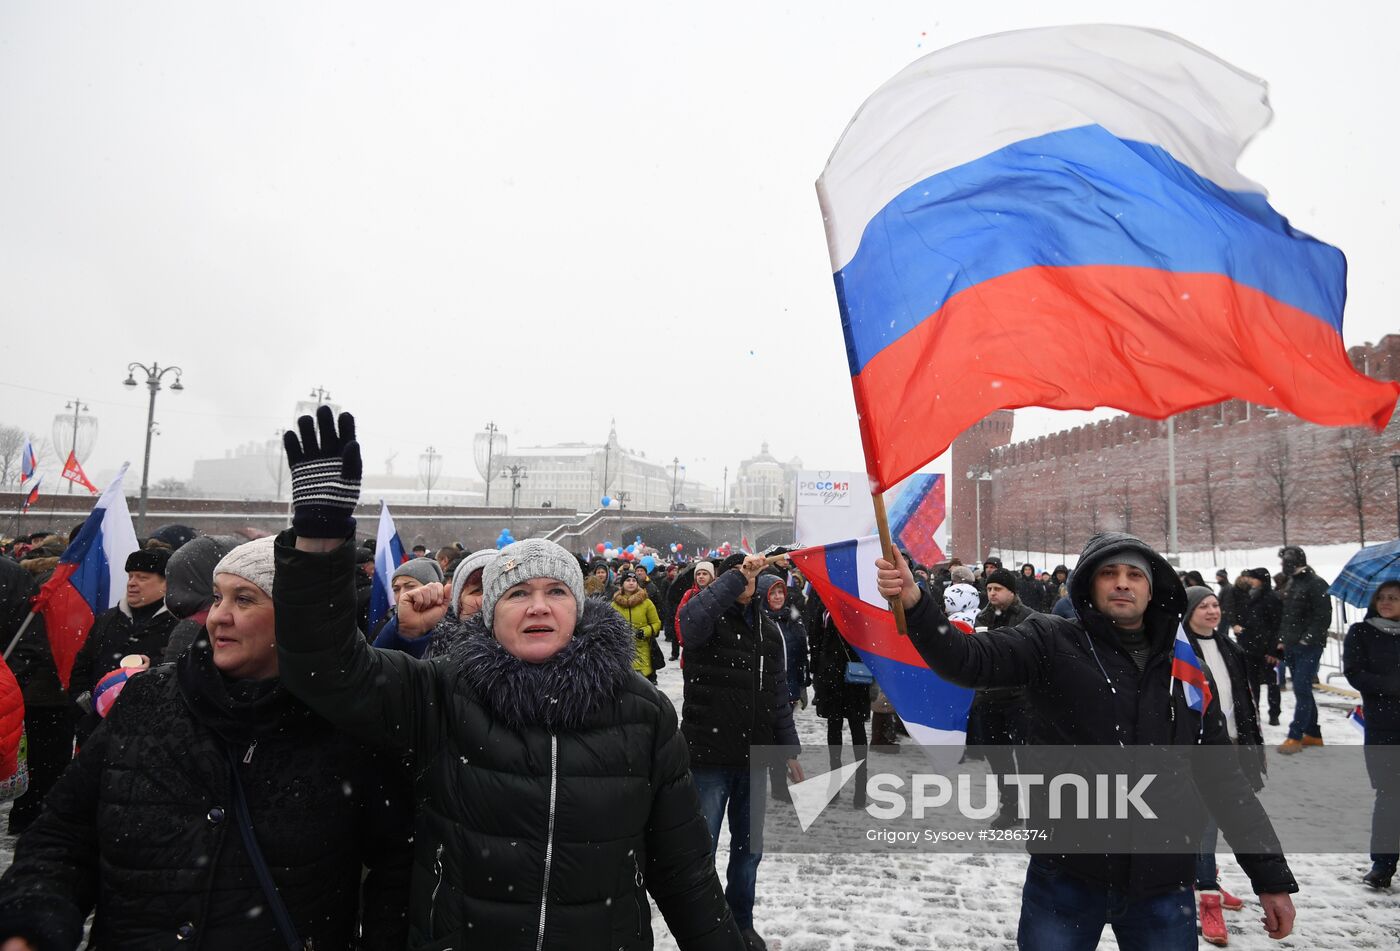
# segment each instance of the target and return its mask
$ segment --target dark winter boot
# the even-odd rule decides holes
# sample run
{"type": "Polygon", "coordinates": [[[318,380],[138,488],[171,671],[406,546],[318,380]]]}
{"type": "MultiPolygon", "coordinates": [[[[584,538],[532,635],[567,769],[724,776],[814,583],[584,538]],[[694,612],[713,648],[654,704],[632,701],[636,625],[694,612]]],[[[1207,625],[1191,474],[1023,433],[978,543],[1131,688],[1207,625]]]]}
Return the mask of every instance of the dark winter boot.
{"type": "Polygon", "coordinates": [[[1376,863],[1362,879],[1363,883],[1371,888],[1380,890],[1389,889],[1392,884],[1395,868],[1376,863]]]}
{"type": "Polygon", "coordinates": [[[871,726],[871,747],[882,753],[899,753],[898,737],[895,729],[893,713],[872,713],[871,726]]]}

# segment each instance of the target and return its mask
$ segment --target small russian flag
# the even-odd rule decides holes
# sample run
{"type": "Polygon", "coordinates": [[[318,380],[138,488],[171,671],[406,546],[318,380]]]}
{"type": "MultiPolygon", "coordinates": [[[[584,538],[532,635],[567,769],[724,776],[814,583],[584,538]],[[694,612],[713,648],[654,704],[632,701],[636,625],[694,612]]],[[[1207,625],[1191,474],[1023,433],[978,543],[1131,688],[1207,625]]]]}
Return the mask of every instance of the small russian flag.
{"type": "Polygon", "coordinates": [[[29,509],[39,498],[39,489],[43,479],[43,475],[41,473],[29,486],[25,496],[21,504],[20,513],[23,514],[27,513],[29,509]]]}
{"type": "Polygon", "coordinates": [[[20,481],[21,485],[35,475],[37,464],[37,456],[31,440],[26,440],[21,457],[21,466],[20,481]]]}
{"type": "Polygon", "coordinates": [[[1194,710],[1203,714],[1210,702],[1212,696],[1208,680],[1197,656],[1182,626],[1179,624],[1174,644],[1171,671],[1172,680],[1180,682],[1189,707],[1194,710]]]}
{"type": "Polygon", "coordinates": [[[1357,705],[1347,716],[1352,725],[1359,731],[1364,738],[1366,728],[1364,710],[1361,705],[1357,705]]]}

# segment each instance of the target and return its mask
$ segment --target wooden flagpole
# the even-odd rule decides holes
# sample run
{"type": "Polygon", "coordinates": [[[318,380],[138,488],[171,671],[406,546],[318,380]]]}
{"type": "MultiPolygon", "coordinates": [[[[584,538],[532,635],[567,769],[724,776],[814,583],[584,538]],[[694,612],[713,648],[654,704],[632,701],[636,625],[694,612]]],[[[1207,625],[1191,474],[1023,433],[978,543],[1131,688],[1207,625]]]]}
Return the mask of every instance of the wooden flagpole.
{"type": "MultiPolygon", "coordinates": [[[[896,563],[896,556],[882,492],[872,490],[872,498],[884,559],[892,564],[896,563]]],[[[896,598],[888,601],[895,619],[897,631],[902,636],[908,637],[908,632],[904,609],[900,599],[896,598]]]]}

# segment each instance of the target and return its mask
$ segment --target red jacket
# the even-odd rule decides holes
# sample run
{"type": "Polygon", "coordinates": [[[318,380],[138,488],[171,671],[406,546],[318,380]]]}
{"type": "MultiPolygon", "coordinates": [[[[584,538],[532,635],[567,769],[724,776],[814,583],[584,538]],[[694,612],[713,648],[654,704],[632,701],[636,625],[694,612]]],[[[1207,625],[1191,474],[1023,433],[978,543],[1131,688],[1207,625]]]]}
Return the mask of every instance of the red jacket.
{"type": "Polygon", "coordinates": [[[0,783],[14,779],[19,767],[18,758],[20,744],[24,726],[24,704],[20,686],[7,664],[0,659],[0,783]]]}

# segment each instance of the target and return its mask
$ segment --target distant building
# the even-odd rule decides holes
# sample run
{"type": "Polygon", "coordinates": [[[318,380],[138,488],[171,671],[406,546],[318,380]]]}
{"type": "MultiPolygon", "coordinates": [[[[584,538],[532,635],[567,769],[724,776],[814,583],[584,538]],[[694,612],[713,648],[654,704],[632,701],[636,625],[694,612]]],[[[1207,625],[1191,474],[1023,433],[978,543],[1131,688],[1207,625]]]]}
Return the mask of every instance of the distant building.
{"type": "Polygon", "coordinates": [[[710,487],[687,478],[686,467],[673,462],[648,459],[645,453],[621,446],[614,423],[604,444],[573,442],[545,446],[515,447],[493,458],[490,466],[492,473],[491,502],[493,506],[509,505],[511,494],[511,467],[519,466],[525,475],[520,479],[516,505],[529,508],[546,504],[588,512],[599,507],[602,497],[609,496],[627,508],[650,511],[669,511],[674,501],[694,510],[711,510],[714,506],[714,492],[710,487]]]}
{"type": "MultiPolygon", "coordinates": [[[[237,500],[290,499],[290,479],[281,439],[271,439],[264,443],[250,442],[226,453],[225,458],[194,461],[193,473],[187,484],[192,494],[202,497],[237,500]]],[[[392,458],[386,461],[386,474],[364,473],[361,494],[364,499],[382,499],[391,504],[431,504],[447,506],[481,506],[484,501],[484,485],[480,480],[448,476],[435,479],[429,496],[419,475],[393,475],[392,458]]]]}
{"type": "Polygon", "coordinates": [[[791,513],[798,474],[802,467],[802,461],[795,457],[784,464],[771,454],[768,443],[764,441],[758,454],[741,462],[732,488],[728,508],[747,514],[775,516],[791,513]]]}

